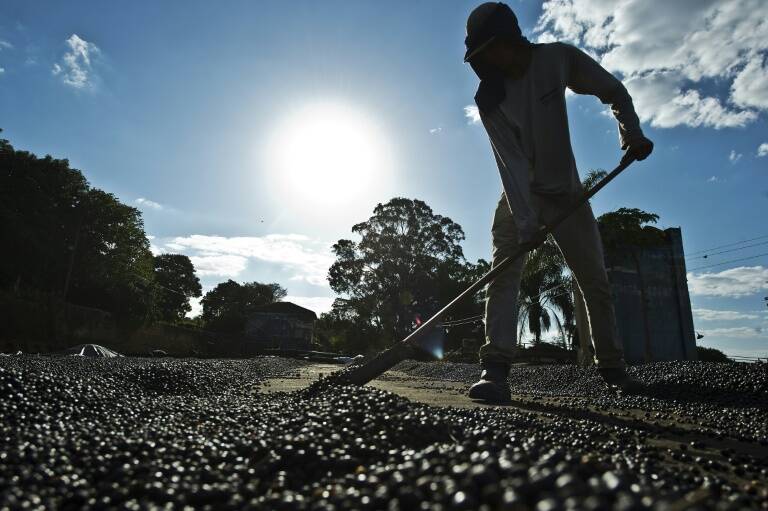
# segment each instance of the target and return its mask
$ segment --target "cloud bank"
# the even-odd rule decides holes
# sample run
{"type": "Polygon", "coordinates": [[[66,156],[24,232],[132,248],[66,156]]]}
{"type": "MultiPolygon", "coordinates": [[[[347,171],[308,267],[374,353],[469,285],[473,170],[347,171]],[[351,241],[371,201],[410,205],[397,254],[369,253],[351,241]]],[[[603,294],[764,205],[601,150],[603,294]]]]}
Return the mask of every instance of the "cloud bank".
{"type": "Polygon", "coordinates": [[[744,126],[756,120],[759,113],[768,109],[768,69],[765,62],[768,45],[768,3],[762,0],[546,0],[535,30],[539,41],[560,40],[578,45],[594,56],[608,69],[622,77],[633,97],[641,120],[655,127],[668,128],[680,125],[719,128],[744,126]]]}
{"type": "Polygon", "coordinates": [[[189,255],[200,276],[213,276],[234,277],[244,271],[250,259],[277,265],[294,273],[290,280],[300,280],[316,286],[327,286],[326,277],[328,269],[335,260],[331,252],[331,244],[297,234],[272,234],[260,237],[233,237],[198,235],[173,238],[164,245],[164,249],[189,255]]]}
{"type": "Polygon", "coordinates": [[[724,321],[747,320],[755,320],[760,319],[760,315],[736,311],[724,310],[718,310],[698,308],[694,308],[692,311],[695,318],[702,321],[724,321]]]}
{"type": "Polygon", "coordinates": [[[768,339],[768,336],[764,330],[760,327],[732,327],[730,328],[726,328],[704,329],[700,332],[706,337],[716,337],[728,339],[768,339]]]}
{"type": "Polygon", "coordinates": [[[715,273],[688,273],[687,277],[690,294],[697,296],[717,296],[735,298],[751,295],[768,289],[768,268],[761,266],[739,267],[715,273]]]}

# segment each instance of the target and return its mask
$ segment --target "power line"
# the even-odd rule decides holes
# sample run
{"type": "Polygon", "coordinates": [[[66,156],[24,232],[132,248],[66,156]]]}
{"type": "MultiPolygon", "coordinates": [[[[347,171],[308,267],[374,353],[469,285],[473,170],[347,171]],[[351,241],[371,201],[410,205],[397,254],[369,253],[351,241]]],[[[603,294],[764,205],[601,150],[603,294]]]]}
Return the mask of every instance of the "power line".
{"type": "Polygon", "coordinates": [[[702,250],[696,251],[691,253],[686,257],[690,257],[698,254],[702,254],[710,251],[733,246],[738,245],[749,242],[768,238],[768,235],[760,236],[740,241],[726,244],[717,246],[702,250]]]}
{"type": "Polygon", "coordinates": [[[719,266],[742,261],[754,259],[765,256],[768,256],[768,252],[759,254],[752,256],[743,258],[735,259],[719,263],[708,265],[687,270],[689,271],[695,271],[708,268],[719,266]]]}
{"type": "Polygon", "coordinates": [[[698,256],[689,256],[685,259],[705,259],[711,256],[742,250],[768,244],[768,241],[764,241],[759,243],[758,243],[721,251],[707,254],[698,256]]]}

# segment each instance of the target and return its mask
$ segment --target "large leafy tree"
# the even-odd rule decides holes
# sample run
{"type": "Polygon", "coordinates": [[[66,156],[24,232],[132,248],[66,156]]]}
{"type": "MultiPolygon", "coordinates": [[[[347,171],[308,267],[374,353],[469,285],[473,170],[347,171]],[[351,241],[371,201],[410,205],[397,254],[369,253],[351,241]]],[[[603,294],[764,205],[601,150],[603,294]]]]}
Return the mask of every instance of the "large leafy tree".
{"type": "Polygon", "coordinates": [[[376,331],[378,335],[369,335],[366,346],[358,346],[358,349],[373,348],[377,342],[387,344],[400,339],[457,294],[457,289],[472,276],[472,267],[467,267],[460,244],[464,237],[462,228],[449,218],[436,214],[424,201],[402,198],[395,198],[384,204],[378,204],[369,220],[353,226],[352,231],[360,237],[358,242],[342,238],[332,247],[337,259],[329,271],[329,282],[333,290],[343,296],[334,303],[334,319],[356,324],[359,330],[376,331]]]}
{"type": "Polygon", "coordinates": [[[240,284],[231,280],[219,284],[213,289],[205,294],[202,300],[203,311],[202,318],[206,328],[214,331],[234,333],[242,331],[248,316],[255,308],[282,300],[287,294],[286,290],[276,283],[266,284],[255,282],[240,284]]]}
{"type": "Polygon", "coordinates": [[[69,168],[68,160],[58,160],[50,157],[40,158],[26,151],[17,151],[5,139],[0,141],[0,244],[6,248],[0,262],[0,278],[3,284],[12,285],[17,289],[26,288],[63,293],[67,269],[83,209],[81,208],[89,189],[87,182],[80,172],[69,168]]]}
{"type": "Polygon", "coordinates": [[[202,290],[200,282],[195,273],[194,266],[188,256],[179,254],[162,254],[154,257],[155,281],[157,285],[156,314],[159,319],[174,322],[182,320],[191,309],[189,298],[201,296],[202,290]]]}
{"type": "Polygon", "coordinates": [[[49,157],[39,158],[28,152],[15,150],[6,140],[0,141],[0,245],[15,248],[6,252],[0,262],[0,284],[18,290],[31,289],[48,293],[70,302],[111,311],[120,319],[133,323],[145,321],[151,317],[154,296],[153,283],[153,261],[140,212],[121,203],[113,195],[89,186],[81,172],[70,168],[68,160],[59,160],[49,157]]]}

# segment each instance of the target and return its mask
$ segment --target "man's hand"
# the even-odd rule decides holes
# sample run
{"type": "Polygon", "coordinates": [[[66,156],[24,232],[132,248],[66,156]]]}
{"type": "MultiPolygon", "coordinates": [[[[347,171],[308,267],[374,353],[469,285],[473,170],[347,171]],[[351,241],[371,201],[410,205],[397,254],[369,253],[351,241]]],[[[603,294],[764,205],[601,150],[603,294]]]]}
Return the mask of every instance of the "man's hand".
{"type": "Polygon", "coordinates": [[[647,158],[652,153],[654,145],[652,141],[645,137],[640,137],[630,142],[624,155],[622,158],[622,162],[638,160],[636,161],[641,161],[647,158]]]}
{"type": "Polygon", "coordinates": [[[524,240],[520,245],[523,248],[527,251],[531,251],[537,248],[542,245],[545,241],[548,234],[544,226],[540,226],[540,227],[524,240]]]}

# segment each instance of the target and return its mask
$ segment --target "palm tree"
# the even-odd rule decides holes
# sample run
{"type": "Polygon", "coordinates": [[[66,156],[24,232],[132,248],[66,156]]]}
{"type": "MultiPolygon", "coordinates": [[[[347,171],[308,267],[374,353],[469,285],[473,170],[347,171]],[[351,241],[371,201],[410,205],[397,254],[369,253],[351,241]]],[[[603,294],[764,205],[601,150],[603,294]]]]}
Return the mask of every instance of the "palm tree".
{"type": "MultiPolygon", "coordinates": [[[[553,238],[549,236],[543,245],[529,254],[523,270],[519,300],[518,319],[519,328],[518,335],[518,343],[521,342],[525,326],[534,337],[534,343],[540,343],[542,333],[551,329],[553,321],[556,324],[563,346],[572,348],[576,329],[574,297],[575,282],[563,257],[553,238]]],[[[587,191],[607,175],[607,171],[598,169],[589,171],[582,184],[587,191]]]]}
{"type": "Polygon", "coordinates": [[[534,343],[539,344],[543,332],[550,330],[555,322],[560,334],[562,343],[565,345],[567,341],[568,324],[573,322],[573,305],[570,296],[572,283],[566,264],[559,249],[550,235],[542,245],[528,254],[523,270],[520,287],[518,318],[519,327],[518,342],[522,340],[523,333],[525,326],[534,337],[534,343]]]}

